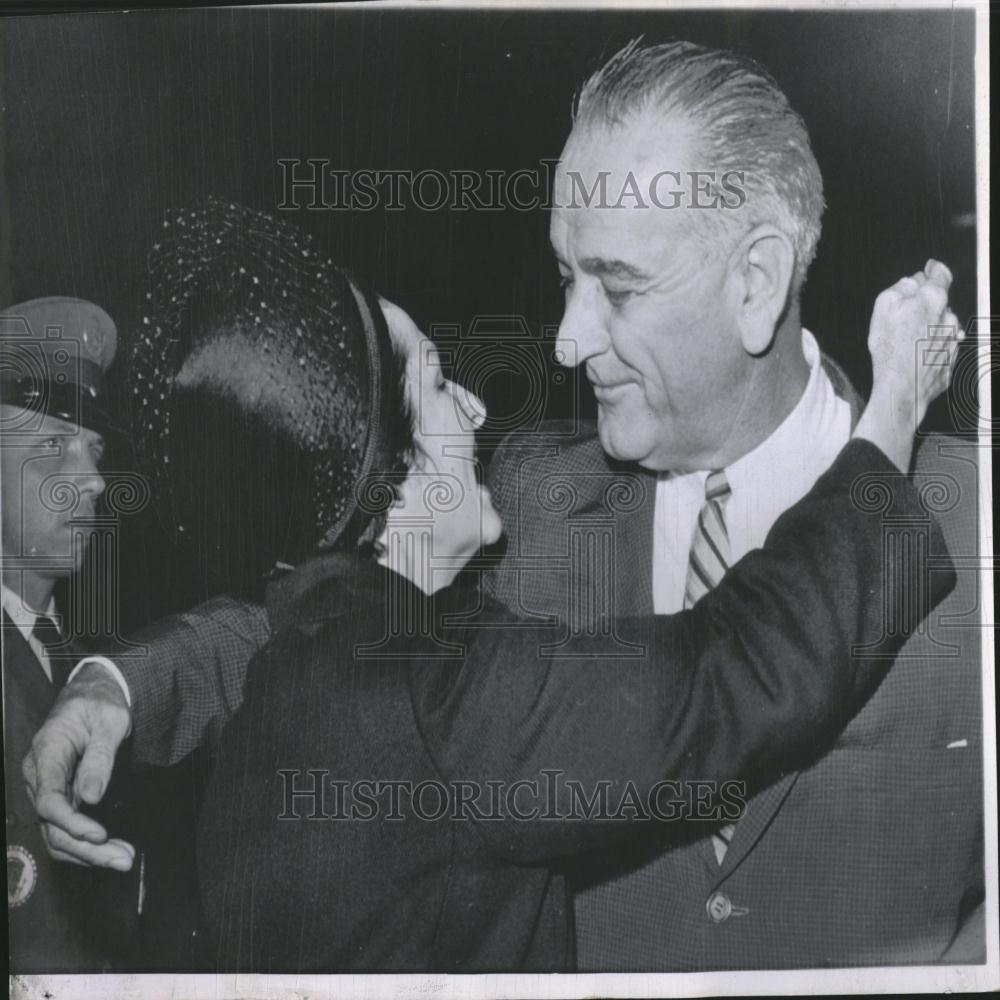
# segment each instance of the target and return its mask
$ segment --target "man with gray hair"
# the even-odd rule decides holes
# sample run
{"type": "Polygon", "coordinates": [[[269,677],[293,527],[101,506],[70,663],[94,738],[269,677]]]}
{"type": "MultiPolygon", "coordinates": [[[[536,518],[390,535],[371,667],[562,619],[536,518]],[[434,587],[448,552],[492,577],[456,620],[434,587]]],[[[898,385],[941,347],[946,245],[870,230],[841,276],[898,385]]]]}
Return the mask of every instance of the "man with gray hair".
{"type": "Polygon", "coordinates": [[[584,85],[556,177],[550,235],[568,298],[559,338],[571,342],[563,355],[585,365],[598,397],[600,441],[610,456],[677,473],[724,467],[753,448],[790,413],[807,386],[815,343],[800,330],[798,295],[816,249],[823,206],[822,181],[803,123],[770,78],[747,59],[681,42],[654,48],[626,47],[584,85]],[[577,192],[604,175],[612,191],[629,187],[649,195],[651,207],[577,203],[577,192]],[[742,200],[715,198],[708,191],[726,177],[741,190],[742,200]],[[678,178],[685,196],[657,209],[663,190],[678,178]]]}
{"type": "MultiPolygon", "coordinates": [[[[570,516],[601,509],[600,481],[627,462],[649,473],[647,501],[615,517],[614,614],[671,613],[696,603],[737,559],[762,544],[776,518],[805,494],[846,442],[861,410],[859,396],[800,322],[799,295],[819,239],[823,181],[803,122],[769,74],[749,58],[680,41],[647,47],[630,43],[584,84],[555,179],[550,237],[567,297],[556,348],[567,364],[583,365],[598,402],[597,430],[560,450],[559,472],[577,482],[581,496],[570,516]],[[669,200],[667,188],[688,192],[669,200]]],[[[923,630],[908,641],[890,678],[826,757],[758,792],[735,824],[690,827],[650,851],[648,841],[588,866],[575,902],[580,970],[662,971],[984,960],[980,657],[975,574],[967,574],[937,618],[966,625],[923,630]]],[[[918,450],[914,476],[950,494],[944,528],[953,556],[976,554],[976,451],[947,438],[927,437],[918,450]]],[[[493,474],[500,510],[519,510],[516,552],[555,556],[566,512],[546,511],[535,487],[544,466],[509,452],[493,474]]],[[[506,559],[492,584],[502,601],[532,612],[553,614],[566,607],[566,582],[506,559]]],[[[570,594],[593,592],[590,566],[569,582],[570,594]]]]}

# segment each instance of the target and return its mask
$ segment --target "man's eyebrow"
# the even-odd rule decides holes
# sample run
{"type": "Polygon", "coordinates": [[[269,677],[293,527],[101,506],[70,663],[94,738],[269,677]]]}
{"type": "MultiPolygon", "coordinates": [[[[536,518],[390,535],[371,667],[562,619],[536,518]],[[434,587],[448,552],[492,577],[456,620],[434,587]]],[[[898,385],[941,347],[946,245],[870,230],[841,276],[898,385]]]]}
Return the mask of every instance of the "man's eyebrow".
{"type": "Polygon", "coordinates": [[[648,281],[652,276],[641,270],[621,260],[606,260],[602,258],[591,257],[580,260],[580,267],[586,273],[601,277],[608,277],[641,281],[648,281]]]}

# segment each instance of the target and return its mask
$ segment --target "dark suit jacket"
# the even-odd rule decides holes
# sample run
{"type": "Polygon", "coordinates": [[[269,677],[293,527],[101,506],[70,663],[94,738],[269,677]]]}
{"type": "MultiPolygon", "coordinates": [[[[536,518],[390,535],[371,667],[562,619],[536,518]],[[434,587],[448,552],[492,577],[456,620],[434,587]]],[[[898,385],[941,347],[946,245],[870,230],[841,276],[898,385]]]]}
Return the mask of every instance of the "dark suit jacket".
{"type": "MultiPolygon", "coordinates": [[[[138,872],[127,874],[86,869],[53,861],[48,855],[21,773],[21,764],[35,733],[48,714],[55,697],[53,687],[20,630],[3,613],[4,761],[8,890],[8,925],[11,973],[50,973],[106,971],[126,954],[137,911],[138,872]]],[[[69,644],[65,657],[74,663],[82,651],[69,644]]]]}
{"type": "MultiPolygon", "coordinates": [[[[242,704],[223,734],[217,767],[204,802],[198,852],[202,894],[221,969],[268,971],[505,971],[567,968],[572,957],[562,877],[543,863],[617,841],[628,832],[631,818],[576,813],[570,782],[578,782],[588,798],[601,783],[615,802],[632,790],[644,802],[661,781],[717,780],[749,774],[762,780],[824,748],[881,681],[903,637],[883,635],[883,609],[867,597],[884,589],[894,611],[914,597],[898,585],[907,577],[896,554],[882,559],[882,512],[859,510],[853,484],[866,471],[883,483],[892,469],[876,448],[855,441],[803,502],[779,520],[764,549],[750,554],[692,612],[616,622],[618,649],[610,652],[602,635],[526,626],[490,600],[470,616],[469,589],[455,588],[440,597],[441,624],[420,593],[390,572],[336,555],[305,565],[272,591],[267,606],[276,635],[250,665],[242,704]],[[333,795],[334,782],[434,782],[442,779],[483,789],[534,782],[535,815],[502,792],[496,819],[474,813],[454,819],[451,808],[431,822],[410,812],[395,818],[385,797],[375,814],[361,819],[333,795]],[[865,659],[849,656],[860,643],[880,655],[865,659]],[[563,779],[549,789],[545,775],[554,771],[563,779]],[[328,791],[317,803],[316,782],[328,791]]],[[[939,573],[917,601],[936,603],[953,585],[946,555],[939,573]]],[[[911,518],[921,509],[912,487],[903,479],[896,490],[896,515],[911,518]]],[[[658,824],[632,819],[649,838],[658,824]]],[[[931,521],[928,536],[942,546],[931,521]]]]}
{"type": "MultiPolygon", "coordinates": [[[[913,480],[924,500],[908,527],[919,535],[935,516],[941,519],[948,551],[964,565],[957,588],[926,624],[910,636],[885,683],[829,750],[819,742],[809,767],[791,767],[751,800],[721,867],[702,824],[674,830],[662,846],[638,841],[607,856],[592,856],[578,869],[577,936],[581,971],[651,971],[782,968],[985,960],[983,921],[982,734],[980,632],[983,623],[978,591],[977,472],[975,446],[941,436],[920,441],[913,480]]],[[[609,461],[592,429],[567,439],[558,424],[519,447],[511,442],[494,458],[490,486],[505,516],[509,545],[506,557],[488,582],[490,592],[525,616],[610,622],[614,615],[652,613],[651,570],[655,479],[634,467],[622,468],[609,461]]],[[[941,538],[921,541],[916,571],[931,578],[946,554],[941,538]]],[[[885,497],[886,546],[895,545],[894,531],[905,522],[894,506],[903,480],[896,479],[885,497]]],[[[842,374],[828,370],[841,395],[853,395],[842,374]]],[[[719,739],[731,723],[719,718],[710,731],[719,739]]],[[[874,587],[873,607],[884,600],[874,587]]],[[[887,613],[887,629],[899,626],[887,613]]]]}

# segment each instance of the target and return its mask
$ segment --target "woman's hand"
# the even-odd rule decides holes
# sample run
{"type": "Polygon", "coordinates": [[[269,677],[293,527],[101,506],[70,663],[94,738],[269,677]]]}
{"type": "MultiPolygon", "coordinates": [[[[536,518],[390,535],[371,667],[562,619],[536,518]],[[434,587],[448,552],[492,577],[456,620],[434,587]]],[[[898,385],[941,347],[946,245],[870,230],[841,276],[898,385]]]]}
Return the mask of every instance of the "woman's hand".
{"type": "Polygon", "coordinates": [[[948,307],[948,292],[952,278],[949,269],[939,261],[929,260],[923,271],[902,279],[877,297],[871,321],[868,343],[873,365],[873,388],[869,402],[853,435],[873,441],[903,472],[909,467],[915,433],[931,402],[948,388],[959,343],[965,337],[956,316],[948,307]]]}

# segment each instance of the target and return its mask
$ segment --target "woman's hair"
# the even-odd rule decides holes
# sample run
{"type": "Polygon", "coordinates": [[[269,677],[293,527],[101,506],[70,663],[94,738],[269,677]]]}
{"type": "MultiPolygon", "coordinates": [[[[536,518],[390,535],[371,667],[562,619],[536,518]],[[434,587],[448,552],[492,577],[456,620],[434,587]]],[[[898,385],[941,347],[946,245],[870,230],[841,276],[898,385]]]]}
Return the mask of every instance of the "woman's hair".
{"type": "Polygon", "coordinates": [[[377,557],[382,551],[380,540],[384,531],[389,510],[400,497],[399,488],[409,474],[415,454],[414,433],[416,425],[416,416],[407,388],[406,374],[408,359],[404,349],[398,342],[392,341],[385,393],[386,406],[383,415],[382,434],[383,466],[369,474],[366,483],[360,485],[358,492],[363,496],[354,517],[345,530],[344,537],[345,546],[354,545],[363,556],[377,557]]]}

